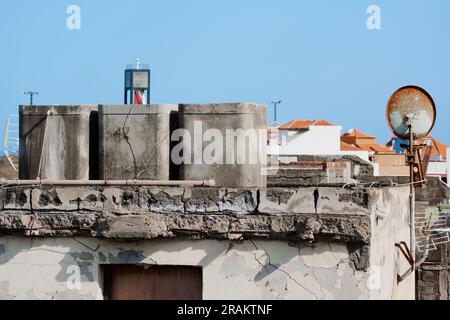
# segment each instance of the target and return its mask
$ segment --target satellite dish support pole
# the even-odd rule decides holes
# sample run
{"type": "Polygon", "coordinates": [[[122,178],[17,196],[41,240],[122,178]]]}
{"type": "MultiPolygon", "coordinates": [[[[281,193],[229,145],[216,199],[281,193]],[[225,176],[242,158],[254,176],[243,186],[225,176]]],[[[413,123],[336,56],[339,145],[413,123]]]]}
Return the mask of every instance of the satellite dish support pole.
{"type": "Polygon", "coordinates": [[[411,123],[409,126],[409,144],[408,153],[407,158],[408,156],[408,162],[410,170],[410,249],[412,257],[413,264],[411,269],[415,270],[415,251],[416,247],[415,230],[415,174],[414,170],[415,166],[415,159],[414,140],[414,136],[411,123]]]}

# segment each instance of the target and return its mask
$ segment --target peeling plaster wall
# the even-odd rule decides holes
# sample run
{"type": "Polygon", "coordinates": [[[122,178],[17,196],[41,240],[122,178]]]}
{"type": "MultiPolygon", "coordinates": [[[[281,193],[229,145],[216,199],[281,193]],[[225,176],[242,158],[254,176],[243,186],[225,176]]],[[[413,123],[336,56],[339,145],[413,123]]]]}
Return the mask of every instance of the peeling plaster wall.
{"type": "Polygon", "coordinates": [[[371,299],[407,299],[414,300],[415,296],[415,280],[414,271],[404,280],[397,285],[397,274],[403,275],[410,268],[409,264],[398,248],[395,247],[395,243],[406,242],[409,247],[410,232],[409,225],[410,213],[409,198],[404,196],[408,193],[409,189],[405,188],[391,188],[388,193],[386,188],[383,192],[375,190],[371,190],[371,210],[374,214],[371,215],[372,232],[370,242],[372,243],[370,257],[370,270],[368,270],[372,278],[373,286],[378,288],[371,289],[371,299]]]}
{"type": "Polygon", "coordinates": [[[203,266],[203,299],[366,299],[371,296],[367,285],[368,273],[355,269],[346,244],[330,243],[318,243],[312,246],[302,243],[294,244],[278,241],[247,241],[239,242],[208,240],[194,241],[176,241],[166,240],[131,242],[123,243],[110,240],[82,239],[75,238],[31,239],[12,237],[0,238],[0,289],[0,299],[102,299],[101,264],[135,264],[203,266]],[[81,277],[80,289],[70,287],[74,265],[79,267],[81,277]]]}
{"type": "Polygon", "coordinates": [[[357,187],[244,188],[134,187],[24,187],[12,186],[1,189],[0,218],[0,261],[0,291],[4,298],[87,298],[101,298],[99,263],[156,263],[164,265],[198,265],[204,268],[204,299],[260,299],[269,298],[294,299],[414,299],[414,275],[397,285],[395,279],[397,273],[403,274],[408,268],[407,263],[394,244],[409,239],[409,222],[408,187],[365,188],[357,187]],[[85,285],[81,291],[67,290],[67,268],[74,264],[80,265],[85,285]]]}

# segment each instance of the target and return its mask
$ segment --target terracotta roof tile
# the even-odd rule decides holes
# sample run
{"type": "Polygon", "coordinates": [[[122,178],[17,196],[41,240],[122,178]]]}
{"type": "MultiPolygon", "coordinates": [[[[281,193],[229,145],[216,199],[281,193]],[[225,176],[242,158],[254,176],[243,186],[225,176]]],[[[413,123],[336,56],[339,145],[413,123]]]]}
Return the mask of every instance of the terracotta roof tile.
{"type": "Polygon", "coordinates": [[[395,151],[387,147],[381,145],[377,143],[374,143],[370,144],[358,145],[356,146],[362,150],[372,152],[394,153],[395,153],[395,151]]]}
{"type": "Polygon", "coordinates": [[[355,146],[341,141],[341,148],[340,146],[341,151],[363,151],[363,150],[355,146]]]}
{"type": "Polygon", "coordinates": [[[371,144],[370,146],[374,151],[379,152],[391,153],[395,153],[395,151],[390,148],[383,146],[379,144],[375,143],[376,144],[371,144]]]}
{"type": "Polygon", "coordinates": [[[278,128],[281,130],[301,130],[308,129],[312,126],[333,126],[335,125],[325,120],[304,120],[296,119],[278,128]]]}
{"type": "Polygon", "coordinates": [[[432,135],[430,135],[425,138],[421,139],[420,138],[421,142],[424,142],[425,139],[431,139],[433,144],[432,145],[431,153],[432,155],[441,156],[443,160],[446,160],[447,158],[447,145],[431,136],[432,135]]]}
{"type": "Polygon", "coordinates": [[[443,159],[447,159],[447,145],[435,139],[434,140],[435,144],[437,153],[442,156],[443,159]]]}
{"type": "Polygon", "coordinates": [[[369,139],[375,139],[375,137],[366,134],[361,131],[355,129],[351,129],[348,133],[344,133],[344,136],[350,136],[362,139],[366,138],[369,139]]]}

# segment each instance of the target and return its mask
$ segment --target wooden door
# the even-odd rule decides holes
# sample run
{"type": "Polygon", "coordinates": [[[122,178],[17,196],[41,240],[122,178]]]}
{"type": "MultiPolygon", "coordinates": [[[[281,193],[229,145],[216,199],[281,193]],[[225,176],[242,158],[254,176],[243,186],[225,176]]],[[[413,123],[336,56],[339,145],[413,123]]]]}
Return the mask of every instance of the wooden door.
{"type": "Polygon", "coordinates": [[[172,266],[150,266],[120,265],[104,265],[103,269],[104,281],[104,298],[110,300],[202,300],[202,267],[172,266]]]}

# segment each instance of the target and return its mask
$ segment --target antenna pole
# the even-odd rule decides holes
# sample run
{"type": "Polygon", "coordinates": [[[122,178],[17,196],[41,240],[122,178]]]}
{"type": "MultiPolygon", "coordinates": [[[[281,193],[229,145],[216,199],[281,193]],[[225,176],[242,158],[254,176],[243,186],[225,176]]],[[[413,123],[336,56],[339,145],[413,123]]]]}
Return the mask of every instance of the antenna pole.
{"type": "Polygon", "coordinates": [[[27,91],[29,92],[24,92],[25,95],[29,95],[30,97],[30,105],[33,105],[33,99],[34,95],[39,95],[39,92],[37,91],[27,91]]]}
{"type": "Polygon", "coordinates": [[[279,103],[280,105],[282,101],[280,100],[276,101],[273,101],[272,103],[274,106],[274,122],[277,122],[277,106],[279,103]]]}
{"type": "Polygon", "coordinates": [[[274,109],[274,120],[276,123],[277,119],[277,104],[275,104],[274,109]]]}

